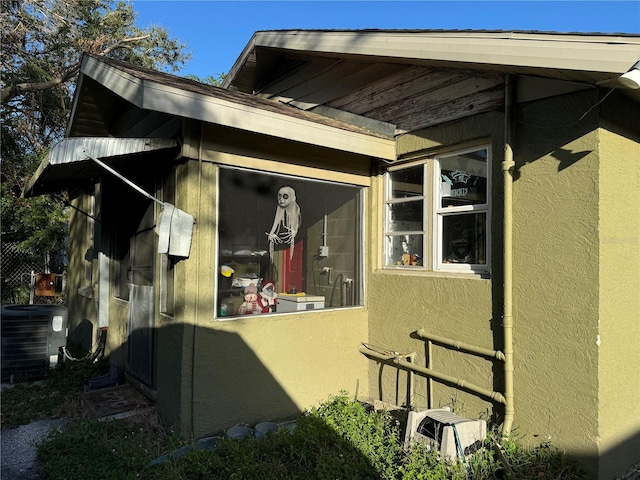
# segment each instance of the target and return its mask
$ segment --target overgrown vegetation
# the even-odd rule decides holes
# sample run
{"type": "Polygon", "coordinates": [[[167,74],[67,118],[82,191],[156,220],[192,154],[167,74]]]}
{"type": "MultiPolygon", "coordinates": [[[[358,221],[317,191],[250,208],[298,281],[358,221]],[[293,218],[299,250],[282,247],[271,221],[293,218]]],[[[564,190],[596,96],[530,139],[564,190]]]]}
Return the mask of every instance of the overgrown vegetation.
{"type": "Polygon", "coordinates": [[[0,417],[2,429],[14,427],[47,418],[74,418],[80,414],[80,397],[86,379],[105,374],[109,368],[109,359],[104,357],[95,363],[85,360],[70,362],[66,362],[55,367],[44,380],[30,383],[18,383],[11,388],[2,390],[2,413],[0,417]]]}
{"type": "Polygon", "coordinates": [[[100,478],[104,480],[139,479],[158,480],[223,478],[277,480],[369,479],[402,480],[514,479],[575,480],[586,478],[585,473],[569,462],[559,450],[548,444],[528,448],[516,439],[507,439],[501,445],[506,462],[500,460],[492,436],[487,439],[485,448],[464,462],[446,463],[435,453],[419,443],[408,453],[402,447],[402,427],[396,416],[384,411],[373,411],[371,406],[352,399],[344,392],[299,416],[293,429],[282,429],[261,440],[252,437],[241,440],[222,438],[205,444],[209,449],[188,447],[152,415],[125,420],[101,422],[80,417],[79,395],[85,378],[102,374],[108,366],[105,358],[100,363],[72,362],[56,368],[48,379],[39,385],[19,386],[3,393],[2,428],[52,416],[64,416],[72,418],[63,431],[53,433],[47,442],[40,446],[38,454],[45,477],[49,480],[100,478]],[[163,456],[167,460],[151,465],[153,461],[163,456]]]}

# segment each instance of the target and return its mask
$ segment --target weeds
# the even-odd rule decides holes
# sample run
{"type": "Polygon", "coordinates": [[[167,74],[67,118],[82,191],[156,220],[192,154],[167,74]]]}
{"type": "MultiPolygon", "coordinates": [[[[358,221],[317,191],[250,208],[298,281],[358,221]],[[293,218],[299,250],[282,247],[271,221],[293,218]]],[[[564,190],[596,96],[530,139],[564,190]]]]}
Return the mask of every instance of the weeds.
{"type": "Polygon", "coordinates": [[[409,453],[402,448],[400,422],[387,411],[374,411],[370,406],[351,399],[343,392],[297,417],[295,430],[284,429],[267,434],[264,440],[252,438],[241,440],[223,438],[209,450],[193,448],[183,455],[169,455],[185,444],[160,424],[153,415],[143,419],[102,422],[80,418],[79,398],[85,378],[103,373],[108,365],[106,361],[99,365],[83,362],[73,362],[57,369],[40,386],[17,386],[3,394],[3,427],[50,416],[65,416],[71,419],[64,431],[55,432],[38,448],[38,459],[48,480],[83,480],[87,478],[160,480],[224,478],[228,479],[295,480],[363,479],[380,480],[464,480],[468,479],[575,480],[586,478],[582,471],[569,463],[560,451],[547,444],[532,448],[526,447],[515,438],[506,440],[501,446],[510,470],[499,460],[494,440],[489,437],[484,448],[464,462],[444,462],[435,452],[418,443],[409,453]],[[151,462],[163,456],[168,459],[155,465],[151,462]]]}
{"type": "Polygon", "coordinates": [[[295,430],[275,432],[262,441],[250,438],[245,440],[223,439],[213,451],[195,451],[184,457],[161,465],[156,472],[156,479],[183,478],[187,479],[225,478],[277,480],[284,479],[298,480],[349,479],[400,480],[433,480],[502,479],[511,478],[519,480],[577,480],[586,478],[584,472],[568,462],[560,451],[546,444],[536,448],[528,448],[513,440],[508,440],[504,448],[511,475],[496,456],[494,440],[490,437],[487,441],[485,447],[466,461],[446,462],[423,444],[416,444],[410,452],[405,452],[401,444],[398,423],[388,412],[375,412],[358,402],[350,400],[343,392],[298,418],[295,430]]]}
{"type": "Polygon", "coordinates": [[[83,390],[84,380],[107,373],[109,366],[108,358],[104,358],[95,363],[87,361],[68,362],[60,364],[50,371],[48,376],[42,381],[31,383],[21,383],[2,391],[2,414],[0,418],[2,429],[15,427],[46,418],[75,417],[79,415],[79,398],[83,390]]]}

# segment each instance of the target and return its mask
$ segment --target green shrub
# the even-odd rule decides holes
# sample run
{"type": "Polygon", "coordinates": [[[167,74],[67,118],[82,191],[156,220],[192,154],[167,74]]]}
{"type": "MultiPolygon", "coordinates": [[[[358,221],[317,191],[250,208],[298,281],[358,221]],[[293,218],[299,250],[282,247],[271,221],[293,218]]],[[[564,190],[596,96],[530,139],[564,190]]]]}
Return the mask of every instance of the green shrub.
{"type": "Polygon", "coordinates": [[[446,462],[422,444],[416,444],[409,453],[403,450],[398,422],[389,412],[377,412],[342,393],[297,417],[295,430],[284,429],[270,433],[262,441],[252,437],[241,440],[222,438],[212,450],[203,450],[185,446],[156,422],[138,424],[130,421],[100,422],[76,419],[64,431],[54,434],[39,450],[39,457],[48,480],[85,480],[89,471],[92,478],[115,479],[171,480],[175,479],[202,480],[215,478],[255,480],[333,480],[337,479],[388,480],[465,480],[469,479],[564,480],[581,480],[587,477],[582,470],[568,462],[563,453],[548,444],[528,448],[513,436],[500,445],[506,461],[500,461],[493,434],[485,441],[485,448],[463,462],[446,462]],[[164,463],[150,465],[151,461],[162,456],[169,458],[164,463]],[[181,446],[184,454],[170,454],[181,446]]]}

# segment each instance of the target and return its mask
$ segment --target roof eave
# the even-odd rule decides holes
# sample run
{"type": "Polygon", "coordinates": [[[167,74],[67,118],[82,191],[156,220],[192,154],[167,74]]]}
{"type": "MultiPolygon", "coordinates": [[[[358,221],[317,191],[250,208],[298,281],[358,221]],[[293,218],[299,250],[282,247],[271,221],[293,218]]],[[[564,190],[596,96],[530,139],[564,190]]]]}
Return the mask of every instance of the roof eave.
{"type": "Polygon", "coordinates": [[[146,79],[144,80],[89,56],[83,64],[82,73],[99,82],[107,88],[140,108],[193,119],[308,144],[325,147],[375,158],[394,159],[396,154],[394,140],[338,128],[239,103],[234,103],[224,99],[183,90],[146,79]]]}
{"type": "Polygon", "coordinates": [[[380,31],[376,30],[350,31],[291,30],[287,31],[264,31],[256,32],[235,63],[225,81],[226,86],[231,85],[242,70],[248,58],[256,48],[260,47],[320,55],[337,55],[359,56],[379,60],[390,59],[410,62],[423,61],[444,62],[476,65],[500,65],[524,68],[543,68],[604,73],[614,76],[626,72],[632,64],[640,58],[640,35],[567,34],[532,32],[439,31],[380,31]]]}

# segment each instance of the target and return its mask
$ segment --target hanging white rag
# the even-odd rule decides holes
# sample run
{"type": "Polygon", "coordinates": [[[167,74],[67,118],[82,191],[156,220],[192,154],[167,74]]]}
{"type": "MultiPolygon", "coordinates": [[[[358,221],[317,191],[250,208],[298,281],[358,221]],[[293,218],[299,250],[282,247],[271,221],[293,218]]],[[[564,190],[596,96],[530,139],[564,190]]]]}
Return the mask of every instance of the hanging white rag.
{"type": "Polygon", "coordinates": [[[194,218],[189,214],[179,209],[175,208],[172,216],[169,249],[169,255],[187,258],[189,256],[193,232],[194,218]]]}
{"type": "Polygon", "coordinates": [[[169,254],[169,247],[171,227],[171,220],[175,207],[168,203],[163,203],[158,226],[157,232],[159,236],[158,245],[158,253],[163,254],[169,254]]]}
{"type": "Polygon", "coordinates": [[[186,258],[189,257],[193,231],[194,219],[191,215],[165,202],[161,211],[158,232],[159,237],[158,244],[158,252],[173,256],[186,258]]]}

